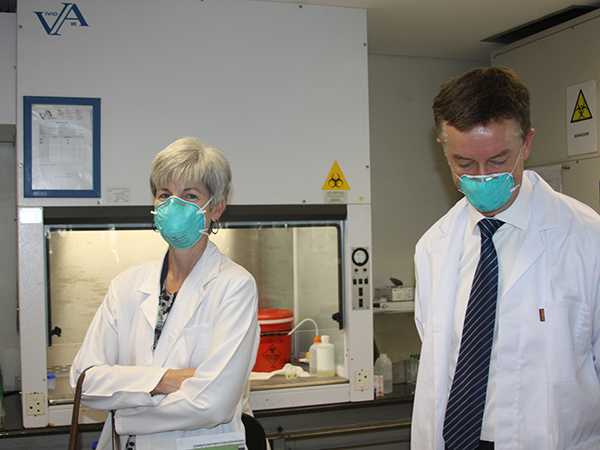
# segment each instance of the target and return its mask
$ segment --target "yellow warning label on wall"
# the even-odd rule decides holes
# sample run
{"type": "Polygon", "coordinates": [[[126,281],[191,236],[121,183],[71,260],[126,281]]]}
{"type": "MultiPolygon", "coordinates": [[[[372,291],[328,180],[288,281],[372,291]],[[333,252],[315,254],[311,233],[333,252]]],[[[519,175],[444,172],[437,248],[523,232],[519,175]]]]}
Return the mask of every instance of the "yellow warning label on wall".
{"type": "Polygon", "coordinates": [[[346,191],[350,190],[350,186],[342,170],[337,161],[334,161],[324,183],[323,182],[322,190],[329,191],[346,191]]]}
{"type": "Polygon", "coordinates": [[[592,119],[592,114],[584,95],[582,90],[579,90],[576,103],[571,118],[571,123],[574,123],[586,120],[592,119]]]}

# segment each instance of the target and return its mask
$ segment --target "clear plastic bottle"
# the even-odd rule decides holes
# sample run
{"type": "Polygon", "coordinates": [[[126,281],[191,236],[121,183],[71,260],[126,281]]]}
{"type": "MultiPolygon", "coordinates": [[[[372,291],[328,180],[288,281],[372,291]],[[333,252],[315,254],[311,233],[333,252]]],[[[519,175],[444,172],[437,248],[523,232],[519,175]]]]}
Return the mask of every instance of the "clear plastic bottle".
{"type": "Polygon", "coordinates": [[[383,376],[384,384],[384,394],[390,394],[393,390],[393,367],[392,363],[390,359],[385,353],[381,353],[374,365],[374,374],[383,376]]]}
{"type": "Polygon", "coordinates": [[[420,354],[418,353],[412,353],[409,355],[409,359],[405,360],[405,377],[411,393],[415,392],[418,370],[420,354]]]}
{"type": "Polygon", "coordinates": [[[321,338],[321,343],[315,345],[316,349],[315,353],[316,355],[316,362],[317,376],[328,377],[335,376],[335,351],[334,344],[330,342],[330,337],[324,334],[321,338]]]}
{"type": "Polygon", "coordinates": [[[49,393],[54,391],[56,388],[56,376],[55,372],[49,370],[47,373],[47,388],[49,393]]]}

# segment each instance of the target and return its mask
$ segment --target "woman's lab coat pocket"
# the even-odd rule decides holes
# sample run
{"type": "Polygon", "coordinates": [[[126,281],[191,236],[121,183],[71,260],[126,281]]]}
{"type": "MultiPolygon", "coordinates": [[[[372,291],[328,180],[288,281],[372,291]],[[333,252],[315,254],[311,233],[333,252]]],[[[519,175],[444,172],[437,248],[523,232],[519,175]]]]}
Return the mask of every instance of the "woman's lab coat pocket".
{"type": "Polygon", "coordinates": [[[190,360],[190,367],[197,367],[204,361],[207,356],[211,337],[211,325],[203,324],[201,325],[197,325],[186,328],[183,333],[183,338],[190,360]]]}

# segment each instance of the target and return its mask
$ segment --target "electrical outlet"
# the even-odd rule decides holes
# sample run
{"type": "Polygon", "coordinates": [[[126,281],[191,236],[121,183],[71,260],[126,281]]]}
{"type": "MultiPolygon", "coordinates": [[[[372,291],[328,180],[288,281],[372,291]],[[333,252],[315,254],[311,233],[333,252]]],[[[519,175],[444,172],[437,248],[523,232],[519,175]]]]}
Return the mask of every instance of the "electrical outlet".
{"type": "Polygon", "coordinates": [[[46,394],[41,392],[32,392],[25,394],[25,400],[26,414],[29,416],[38,416],[46,414],[46,394]]]}
{"type": "Polygon", "coordinates": [[[369,378],[369,372],[365,369],[359,369],[354,372],[353,383],[353,389],[356,391],[365,391],[368,387],[370,379],[369,378]]]}

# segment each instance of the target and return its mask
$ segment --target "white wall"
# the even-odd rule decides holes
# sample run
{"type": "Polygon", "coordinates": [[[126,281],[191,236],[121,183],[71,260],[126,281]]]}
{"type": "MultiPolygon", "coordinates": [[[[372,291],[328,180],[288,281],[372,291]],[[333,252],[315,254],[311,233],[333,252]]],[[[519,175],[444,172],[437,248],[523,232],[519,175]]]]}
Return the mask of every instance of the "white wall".
{"type": "Polygon", "coordinates": [[[563,192],[571,196],[593,208],[600,214],[600,157],[595,158],[576,160],[563,165],[562,173],[563,185],[563,192]]]}
{"type": "MultiPolygon", "coordinates": [[[[470,62],[425,58],[369,55],[370,130],[371,134],[373,261],[374,287],[388,285],[390,275],[399,278],[409,285],[414,285],[413,255],[415,245],[420,236],[460,198],[453,185],[442,153],[434,138],[431,104],[442,82],[478,65],[470,62]]],[[[375,315],[375,337],[380,351],[385,352],[396,362],[419,350],[419,341],[411,314],[375,315]]]]}
{"type": "MultiPolygon", "coordinates": [[[[507,65],[515,69],[527,84],[531,93],[531,116],[532,124],[537,130],[533,151],[529,160],[529,166],[562,163],[563,192],[585,203],[600,212],[600,152],[570,158],[567,151],[566,102],[566,90],[568,86],[590,80],[600,80],[600,61],[597,56],[600,51],[600,11],[595,11],[581,17],[501,50],[493,58],[494,63],[507,65]]],[[[600,95],[600,84],[597,84],[596,96],[600,95]]],[[[598,121],[598,112],[591,111],[598,121]]]]}
{"type": "MultiPolygon", "coordinates": [[[[567,150],[566,114],[567,108],[566,90],[568,86],[590,80],[598,80],[600,76],[600,11],[595,11],[569,22],[572,26],[564,24],[513,44],[498,51],[492,58],[493,64],[504,65],[514,68],[524,80],[530,90],[532,124],[537,130],[534,149],[529,160],[530,164],[535,165],[558,163],[575,157],[569,158],[567,150]]],[[[600,84],[597,84],[597,96],[600,91],[600,84]]],[[[597,130],[600,137],[600,126],[597,130]]]]}
{"type": "Polygon", "coordinates": [[[372,196],[375,286],[389,285],[389,277],[393,276],[401,279],[410,285],[414,285],[413,257],[415,244],[420,236],[460,198],[452,183],[443,154],[433,135],[432,101],[442,82],[471,68],[477,64],[451,60],[371,55],[369,59],[369,76],[371,136],[372,196]]]}
{"type": "MultiPolygon", "coordinates": [[[[585,203],[600,213],[600,152],[591,153],[574,157],[568,155],[566,117],[567,106],[566,91],[568,86],[591,80],[600,80],[600,11],[594,11],[581,17],[500,50],[492,58],[493,63],[509,66],[515,69],[524,80],[530,91],[532,124],[537,130],[533,151],[527,163],[532,166],[561,163],[569,169],[563,169],[563,192],[585,203]]],[[[600,83],[598,83],[596,95],[600,97],[600,83]]],[[[597,131],[600,143],[600,126],[597,131]]],[[[591,113],[598,118],[598,111],[591,113]]]]}
{"type": "Polygon", "coordinates": [[[16,37],[16,13],[0,13],[0,112],[0,124],[16,124],[16,37]]]}

